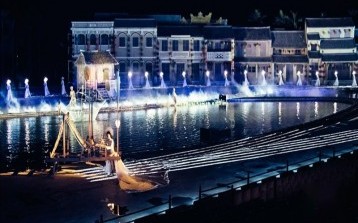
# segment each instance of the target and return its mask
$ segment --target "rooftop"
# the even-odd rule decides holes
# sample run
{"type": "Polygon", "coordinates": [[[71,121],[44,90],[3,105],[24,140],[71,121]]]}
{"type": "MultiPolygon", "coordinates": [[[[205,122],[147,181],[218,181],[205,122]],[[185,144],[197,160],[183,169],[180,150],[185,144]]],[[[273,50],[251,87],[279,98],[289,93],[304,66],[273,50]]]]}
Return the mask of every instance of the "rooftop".
{"type": "Polygon", "coordinates": [[[120,28],[121,27],[128,28],[126,27],[133,28],[143,28],[156,27],[157,24],[155,19],[151,18],[142,18],[130,19],[124,18],[126,19],[115,19],[114,22],[114,27],[120,28]]]}
{"type": "Polygon", "coordinates": [[[270,27],[233,27],[233,32],[236,40],[271,40],[270,29],[270,27]]]}
{"type": "Polygon", "coordinates": [[[340,18],[306,18],[306,23],[307,27],[353,27],[354,25],[352,18],[348,17],[344,17],[340,18]]]}
{"type": "Polygon", "coordinates": [[[355,43],[353,38],[339,38],[335,39],[322,39],[320,45],[321,49],[348,49],[355,48],[355,43]]]}
{"type": "Polygon", "coordinates": [[[306,48],[306,44],[304,31],[273,31],[271,32],[272,38],[272,47],[285,48],[306,48]]]}

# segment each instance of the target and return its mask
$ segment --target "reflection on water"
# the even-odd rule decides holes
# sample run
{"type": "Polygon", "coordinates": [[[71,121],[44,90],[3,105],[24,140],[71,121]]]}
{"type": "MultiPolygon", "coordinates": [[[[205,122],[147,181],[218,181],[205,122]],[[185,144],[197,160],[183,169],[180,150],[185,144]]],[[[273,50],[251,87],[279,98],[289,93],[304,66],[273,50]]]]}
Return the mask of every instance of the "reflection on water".
{"type": "MultiPolygon", "coordinates": [[[[225,105],[213,104],[203,104],[192,106],[166,107],[162,108],[120,112],[119,117],[121,123],[119,132],[120,146],[124,159],[158,155],[186,149],[201,145],[200,138],[200,128],[215,128],[219,129],[230,128],[232,139],[247,137],[298,124],[318,119],[348,107],[349,105],[340,103],[322,102],[243,102],[239,103],[229,103],[225,105]]],[[[42,158],[51,151],[57,137],[62,120],[62,116],[45,116],[39,117],[4,119],[0,120],[0,141],[1,145],[0,154],[0,170],[3,171],[21,163],[23,168],[31,168],[35,165],[43,165],[42,158]],[[29,157],[39,161],[34,163],[29,157]]],[[[104,131],[109,127],[116,129],[115,122],[118,113],[99,113],[93,124],[93,130],[94,138],[97,142],[104,137],[104,131]]],[[[85,139],[88,134],[88,119],[84,118],[83,121],[74,122],[77,128],[85,139]]],[[[81,149],[74,136],[70,135],[69,142],[71,152],[79,152],[81,149]]]]}

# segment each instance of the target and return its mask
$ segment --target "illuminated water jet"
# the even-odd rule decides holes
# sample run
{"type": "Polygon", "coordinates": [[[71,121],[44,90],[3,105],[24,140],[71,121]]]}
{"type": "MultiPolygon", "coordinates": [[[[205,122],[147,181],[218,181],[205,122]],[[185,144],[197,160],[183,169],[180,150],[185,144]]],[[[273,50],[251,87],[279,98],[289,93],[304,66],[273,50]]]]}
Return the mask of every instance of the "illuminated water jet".
{"type": "Polygon", "coordinates": [[[50,94],[47,84],[48,79],[46,76],[44,79],[44,94],[45,96],[49,96],[50,94]]]}
{"type": "Polygon", "coordinates": [[[338,73],[337,69],[334,73],[335,77],[335,83],[334,81],[333,86],[339,86],[338,73]]]}

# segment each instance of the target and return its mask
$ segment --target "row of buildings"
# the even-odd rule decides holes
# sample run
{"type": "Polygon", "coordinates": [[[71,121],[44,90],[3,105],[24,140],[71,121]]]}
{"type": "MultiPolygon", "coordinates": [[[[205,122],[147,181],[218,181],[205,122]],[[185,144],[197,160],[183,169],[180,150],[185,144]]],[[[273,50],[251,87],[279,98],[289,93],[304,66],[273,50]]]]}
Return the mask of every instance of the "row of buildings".
{"type": "Polygon", "coordinates": [[[250,84],[260,84],[264,81],[270,84],[278,84],[280,74],[285,84],[296,84],[299,74],[303,84],[312,85],[318,77],[323,85],[332,85],[337,77],[342,85],[351,84],[353,71],[358,72],[358,61],[357,46],[355,42],[355,26],[351,18],[305,18],[305,30],[273,30],[269,27],[236,27],[227,24],[227,20],[220,18],[216,20],[211,18],[211,13],[204,15],[200,12],[197,16],[191,15],[190,19],[186,19],[178,15],[154,15],[138,18],[115,18],[110,21],[74,21],[71,26],[72,38],[72,59],[74,67],[74,83],[79,87],[86,82],[88,87],[105,83],[116,78],[115,72],[119,71],[121,86],[129,85],[128,72],[132,74],[131,80],[134,87],[144,87],[146,80],[146,71],[151,86],[159,86],[161,79],[161,71],[166,84],[170,86],[181,86],[185,78],[188,84],[204,85],[208,77],[212,84],[220,85],[224,83],[225,78],[240,83],[244,80],[244,71],[250,84]]]}

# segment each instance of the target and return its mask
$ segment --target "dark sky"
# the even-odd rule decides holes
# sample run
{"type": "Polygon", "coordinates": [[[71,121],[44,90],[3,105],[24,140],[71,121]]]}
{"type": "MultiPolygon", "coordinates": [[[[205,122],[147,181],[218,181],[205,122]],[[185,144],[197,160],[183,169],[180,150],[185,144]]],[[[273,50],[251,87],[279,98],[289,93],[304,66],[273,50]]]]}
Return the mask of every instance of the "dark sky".
{"type": "MultiPolygon", "coordinates": [[[[230,25],[246,25],[248,14],[255,9],[259,9],[263,14],[267,15],[267,25],[271,25],[269,18],[273,18],[281,8],[287,13],[291,10],[297,12],[300,17],[318,17],[323,13],[327,16],[331,17],[340,16],[349,16],[347,10],[351,8],[357,10],[358,0],[333,0],[335,3],[309,0],[286,1],[280,0],[251,0],[247,1],[229,0],[183,0],[179,1],[161,0],[110,0],[88,1],[64,0],[60,1],[52,0],[41,1],[37,0],[28,1],[18,0],[1,0],[0,7],[6,13],[7,17],[15,20],[14,31],[15,38],[7,38],[15,44],[16,58],[15,62],[9,64],[16,64],[16,69],[4,70],[0,73],[2,80],[9,72],[16,73],[18,77],[22,82],[23,74],[41,78],[46,74],[52,73],[60,77],[67,72],[67,35],[70,31],[70,21],[91,20],[95,12],[110,12],[136,14],[179,14],[189,19],[190,13],[196,14],[201,10],[205,15],[209,12],[213,13],[212,17],[216,18],[223,17],[228,19],[230,25]]],[[[6,38],[3,38],[1,43],[7,45],[6,38]]],[[[3,66],[11,66],[6,62],[2,62],[3,66]]],[[[9,57],[3,53],[3,58],[9,57]]]]}

